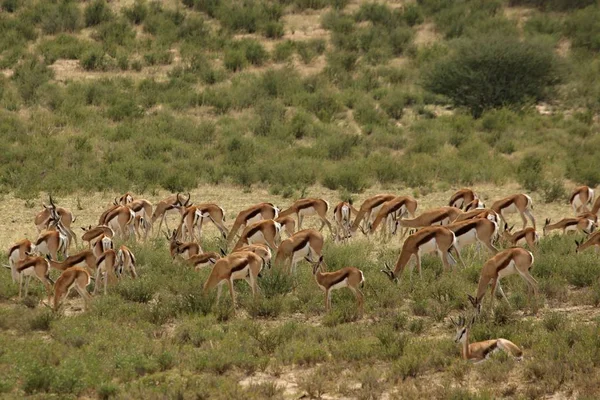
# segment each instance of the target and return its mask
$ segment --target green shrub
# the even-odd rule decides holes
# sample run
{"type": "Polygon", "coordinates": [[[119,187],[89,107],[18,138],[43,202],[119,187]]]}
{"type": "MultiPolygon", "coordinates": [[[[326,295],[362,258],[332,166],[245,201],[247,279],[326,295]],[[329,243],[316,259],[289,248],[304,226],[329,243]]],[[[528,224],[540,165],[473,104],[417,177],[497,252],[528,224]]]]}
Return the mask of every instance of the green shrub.
{"type": "Polygon", "coordinates": [[[12,77],[23,100],[27,103],[33,102],[40,87],[53,77],[53,71],[35,57],[26,57],[15,69],[12,77]]]}
{"type": "Polygon", "coordinates": [[[67,1],[61,1],[54,4],[48,4],[48,7],[44,9],[41,15],[41,23],[42,31],[46,34],[56,34],[62,32],[74,32],[79,29],[81,22],[81,12],[78,3],[66,0],[67,1]]]}
{"type": "Polygon", "coordinates": [[[137,25],[143,23],[147,16],[149,11],[147,6],[145,0],[136,0],[132,6],[127,8],[123,8],[123,12],[127,19],[131,22],[137,25]]]}
{"type": "Polygon", "coordinates": [[[109,21],[113,17],[112,12],[109,7],[105,0],[94,0],[86,5],[84,12],[84,16],[85,26],[88,27],[98,25],[101,23],[109,21]]]}
{"type": "Polygon", "coordinates": [[[288,61],[293,54],[295,49],[295,42],[289,40],[276,44],[273,54],[273,60],[276,62],[281,62],[288,61]]]}
{"type": "Polygon", "coordinates": [[[241,71],[247,64],[247,60],[245,55],[245,51],[243,49],[235,48],[230,48],[225,51],[223,64],[229,70],[233,72],[241,71]]]}
{"type": "Polygon", "coordinates": [[[557,63],[551,49],[546,46],[510,38],[492,36],[462,41],[449,58],[436,63],[424,75],[425,87],[432,91],[449,97],[455,105],[468,107],[473,115],[479,117],[487,109],[519,105],[530,100],[539,100],[548,96],[548,89],[559,81],[557,63]]]}
{"type": "Polygon", "coordinates": [[[521,6],[536,7],[543,10],[554,11],[564,11],[573,10],[583,8],[597,3],[595,0],[509,0],[509,6],[521,6]]]}
{"type": "Polygon", "coordinates": [[[596,5],[576,12],[570,15],[565,22],[565,32],[572,40],[573,46],[580,47],[593,51],[600,51],[600,27],[597,22],[600,15],[600,10],[596,5]]]}
{"type": "Polygon", "coordinates": [[[539,156],[532,154],[527,154],[521,161],[518,166],[517,171],[518,180],[525,190],[530,191],[537,191],[542,180],[543,166],[543,161],[539,156]]]}
{"type": "Polygon", "coordinates": [[[104,69],[106,65],[104,52],[98,48],[93,48],[86,51],[81,55],[80,59],[80,63],[82,67],[86,70],[91,71],[96,70],[100,70],[104,69]]]}

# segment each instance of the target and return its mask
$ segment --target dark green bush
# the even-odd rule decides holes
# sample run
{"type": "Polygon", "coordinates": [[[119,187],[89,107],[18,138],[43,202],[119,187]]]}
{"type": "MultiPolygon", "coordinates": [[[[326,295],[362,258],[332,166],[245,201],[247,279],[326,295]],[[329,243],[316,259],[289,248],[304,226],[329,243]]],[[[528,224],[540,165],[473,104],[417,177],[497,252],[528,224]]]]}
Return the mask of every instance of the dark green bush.
{"type": "Polygon", "coordinates": [[[566,11],[584,8],[588,6],[596,4],[596,0],[509,0],[509,6],[523,6],[536,7],[542,10],[555,11],[566,11]]]}
{"type": "Polygon", "coordinates": [[[145,19],[149,12],[145,0],[136,0],[134,4],[130,7],[123,9],[123,12],[129,21],[137,25],[141,24],[145,19]]]}
{"type": "Polygon", "coordinates": [[[540,100],[548,96],[548,90],[559,81],[559,70],[552,49],[546,46],[530,42],[523,42],[513,38],[493,36],[462,41],[450,57],[434,64],[424,75],[424,83],[426,88],[434,92],[449,97],[455,105],[467,107],[475,117],[479,117],[484,110],[506,106],[517,106],[531,100],[540,100]]]}
{"type": "Polygon", "coordinates": [[[26,103],[33,102],[35,99],[38,89],[50,79],[53,77],[53,71],[35,57],[28,57],[21,62],[15,69],[12,77],[22,98],[26,103]]]}
{"type": "Polygon", "coordinates": [[[113,17],[112,12],[109,7],[105,0],[95,0],[86,5],[84,12],[84,16],[85,26],[89,27],[97,25],[101,23],[109,21],[113,17]]]}
{"type": "Polygon", "coordinates": [[[596,6],[592,6],[569,15],[565,22],[565,32],[572,40],[573,46],[584,48],[593,51],[600,51],[600,27],[598,23],[598,18],[600,18],[600,9],[596,6]]]}

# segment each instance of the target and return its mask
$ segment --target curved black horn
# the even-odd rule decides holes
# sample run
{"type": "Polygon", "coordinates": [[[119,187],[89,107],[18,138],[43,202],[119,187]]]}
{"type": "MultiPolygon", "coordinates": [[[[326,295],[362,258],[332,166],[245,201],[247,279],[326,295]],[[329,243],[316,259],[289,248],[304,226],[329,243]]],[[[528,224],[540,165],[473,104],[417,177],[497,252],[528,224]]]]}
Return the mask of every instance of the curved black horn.
{"type": "Polygon", "coordinates": [[[188,197],[184,205],[188,205],[190,200],[191,196],[190,192],[188,192],[188,197]]]}

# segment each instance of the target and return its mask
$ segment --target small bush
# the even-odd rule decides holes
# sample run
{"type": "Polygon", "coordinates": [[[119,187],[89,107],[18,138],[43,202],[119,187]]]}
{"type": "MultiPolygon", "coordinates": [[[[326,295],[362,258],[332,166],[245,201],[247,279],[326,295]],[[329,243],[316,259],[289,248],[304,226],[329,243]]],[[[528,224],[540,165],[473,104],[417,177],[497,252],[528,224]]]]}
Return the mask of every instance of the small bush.
{"type": "Polygon", "coordinates": [[[95,0],[85,6],[84,15],[85,25],[88,27],[98,25],[101,23],[109,21],[112,17],[112,12],[109,7],[105,0],[95,0]]]}
{"type": "Polygon", "coordinates": [[[542,180],[543,164],[542,160],[539,156],[532,154],[528,154],[520,162],[517,169],[518,182],[528,191],[537,191],[542,180]]]}
{"type": "Polygon", "coordinates": [[[134,4],[131,7],[122,9],[124,14],[129,21],[137,25],[143,23],[146,18],[148,14],[148,8],[146,4],[145,0],[136,0],[134,4]]]}

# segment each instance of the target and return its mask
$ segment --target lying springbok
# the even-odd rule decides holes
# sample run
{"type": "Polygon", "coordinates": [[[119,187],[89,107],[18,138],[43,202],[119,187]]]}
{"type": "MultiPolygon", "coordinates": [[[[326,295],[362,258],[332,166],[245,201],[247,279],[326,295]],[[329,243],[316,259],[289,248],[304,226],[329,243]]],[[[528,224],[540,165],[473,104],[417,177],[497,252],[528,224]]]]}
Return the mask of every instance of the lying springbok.
{"type": "Polygon", "coordinates": [[[455,343],[460,343],[461,347],[461,358],[477,363],[484,361],[493,353],[500,350],[520,360],[522,356],[522,350],[512,342],[506,339],[501,338],[472,343],[469,343],[469,335],[471,326],[475,323],[475,318],[474,316],[468,325],[465,323],[465,319],[462,315],[456,323],[451,317],[452,323],[456,326],[456,332],[455,343]]]}
{"type": "Polygon", "coordinates": [[[575,213],[575,214],[584,213],[589,211],[588,206],[594,202],[594,190],[589,187],[584,185],[576,188],[572,193],[569,199],[569,202],[575,213]]]}

